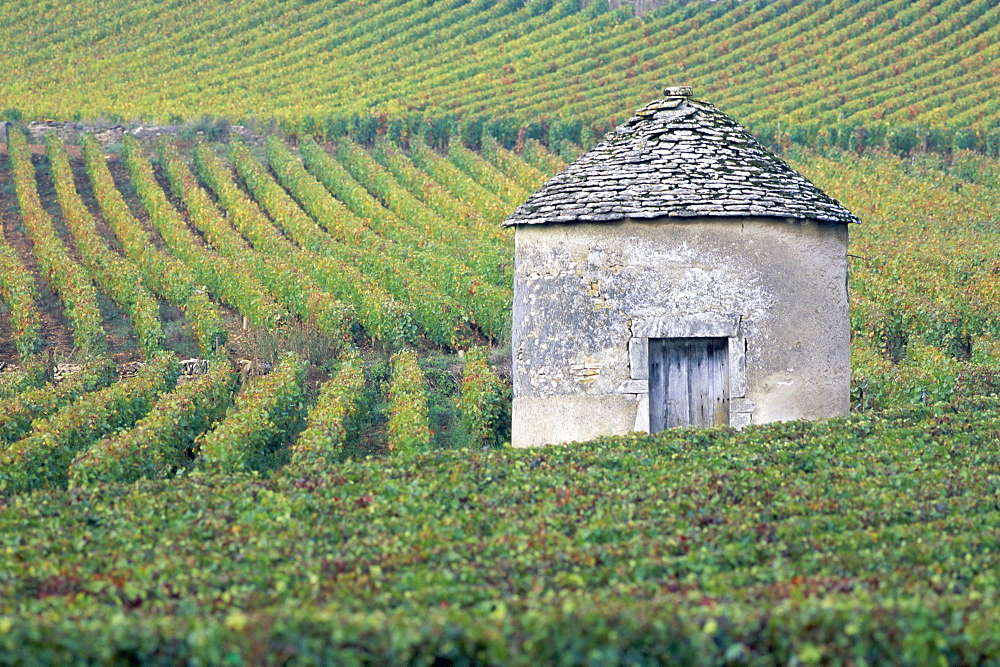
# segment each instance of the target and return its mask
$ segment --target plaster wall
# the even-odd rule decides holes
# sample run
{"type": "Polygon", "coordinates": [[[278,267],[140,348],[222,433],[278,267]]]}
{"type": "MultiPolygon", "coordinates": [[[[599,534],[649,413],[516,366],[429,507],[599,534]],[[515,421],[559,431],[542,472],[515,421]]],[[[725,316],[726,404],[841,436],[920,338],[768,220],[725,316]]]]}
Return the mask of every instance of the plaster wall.
{"type": "Polygon", "coordinates": [[[521,447],[588,439],[601,435],[649,429],[645,354],[648,337],[712,336],[730,338],[731,423],[738,427],[767,421],[824,418],[849,412],[850,361],[847,280],[847,225],[794,219],[701,217],[595,223],[521,225],[516,232],[513,326],[513,446],[521,447]]]}

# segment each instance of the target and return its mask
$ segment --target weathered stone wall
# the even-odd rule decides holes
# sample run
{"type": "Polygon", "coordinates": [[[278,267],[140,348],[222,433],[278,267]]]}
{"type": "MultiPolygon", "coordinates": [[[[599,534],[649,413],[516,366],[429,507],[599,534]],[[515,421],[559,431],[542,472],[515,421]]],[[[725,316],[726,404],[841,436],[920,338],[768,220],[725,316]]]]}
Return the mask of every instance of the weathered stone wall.
{"type": "MultiPolygon", "coordinates": [[[[179,135],[189,131],[193,137],[204,136],[205,132],[192,127],[179,125],[126,127],[122,125],[103,124],[93,125],[71,122],[43,121],[23,124],[30,144],[43,144],[47,134],[54,133],[67,142],[73,144],[79,143],[85,133],[92,134],[102,145],[120,144],[125,134],[131,134],[142,140],[156,139],[161,136],[179,135]]],[[[243,126],[224,126],[218,129],[222,137],[239,136],[249,143],[258,144],[264,143],[262,138],[243,126]]],[[[0,142],[5,142],[8,123],[2,122],[0,126],[0,142]]]]}
{"type": "MultiPolygon", "coordinates": [[[[654,10],[671,2],[680,3],[691,0],[607,0],[609,8],[614,9],[623,6],[631,5],[636,15],[641,15],[654,10]]],[[[587,6],[591,2],[584,2],[582,6],[587,6]]]]}
{"type": "Polygon", "coordinates": [[[648,429],[645,346],[648,337],[710,336],[730,339],[730,378],[732,422],[736,426],[776,420],[812,419],[844,414],[849,410],[850,363],[846,271],[847,228],[846,224],[771,218],[705,218],[632,222],[529,225],[517,227],[513,336],[514,446],[531,446],[648,429]]]}

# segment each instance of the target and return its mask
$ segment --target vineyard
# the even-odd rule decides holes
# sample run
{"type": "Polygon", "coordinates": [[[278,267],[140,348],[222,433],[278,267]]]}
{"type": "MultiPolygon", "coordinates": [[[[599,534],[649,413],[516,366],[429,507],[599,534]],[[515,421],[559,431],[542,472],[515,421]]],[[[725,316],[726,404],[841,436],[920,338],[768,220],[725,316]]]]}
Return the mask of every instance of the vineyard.
{"type": "Polygon", "coordinates": [[[336,0],[232,3],[130,2],[30,3],[14,0],[0,20],[0,48],[9,76],[0,92],[0,298],[0,665],[27,663],[633,663],[992,663],[1000,660],[997,565],[1000,503],[1000,112],[996,99],[1000,10],[987,0],[670,2],[645,14],[569,0],[336,0]],[[513,238],[499,223],[550,177],[668,84],[682,81],[753,129],[775,152],[863,220],[851,228],[852,415],[840,420],[626,436],[528,451],[510,449],[510,326],[513,238]],[[138,123],[175,123],[143,135],[138,123]],[[46,134],[27,121],[58,120],[46,134]]]}
{"type": "Polygon", "coordinates": [[[612,10],[601,0],[381,0],[370,2],[340,0],[188,4],[180,1],[124,0],[45,4],[21,0],[8,4],[0,29],[0,54],[7,72],[0,105],[10,119],[99,119],[168,123],[226,120],[243,124],[279,124],[287,131],[330,138],[350,133],[363,142],[380,131],[404,140],[429,131],[432,144],[456,133],[476,140],[484,133],[509,145],[520,134],[558,145],[563,139],[587,145],[648,100],[650,93],[668,84],[685,83],[761,135],[857,150],[886,145],[904,153],[921,146],[938,150],[956,147],[1000,154],[1000,108],[995,91],[1000,79],[1000,8],[990,0],[769,0],[667,3],[637,18],[627,6],[612,10]]]}
{"type": "MultiPolygon", "coordinates": [[[[5,218],[2,361],[24,367],[1,375],[11,403],[27,390],[44,393],[49,377],[34,370],[48,356],[61,362],[150,361],[162,353],[215,360],[242,375],[233,382],[250,383],[285,352],[297,357],[284,363],[312,368],[293,372],[274,390],[288,395],[272,405],[239,406],[276,427],[257,449],[295,441],[324,382],[336,376],[340,360],[366,358],[358,392],[338,398],[339,412],[366,415],[365,435],[341,425],[340,447],[377,454],[420,442],[423,449],[503,442],[507,385],[504,359],[510,298],[511,238],[497,223],[560,165],[560,157],[532,141],[519,154],[489,141],[478,154],[454,140],[444,154],[415,139],[406,147],[382,138],[367,148],[345,138],[333,145],[285,142],[275,134],[253,146],[243,142],[190,144],[178,139],[143,144],[130,136],[111,154],[89,135],[76,147],[50,134],[45,146],[32,146],[14,129],[8,143],[10,196],[5,218]],[[408,387],[395,388],[397,351],[417,349],[425,369],[405,363],[408,387]],[[468,362],[490,348],[485,366],[468,362]]],[[[865,222],[851,237],[856,409],[878,409],[989,393],[996,388],[1000,251],[997,222],[1000,194],[989,176],[997,163],[970,152],[916,158],[866,157],[831,150],[789,153],[794,164],[857,212],[865,222]]],[[[285,450],[273,462],[261,453],[236,455],[224,469],[270,469],[291,455],[285,450]]],[[[188,437],[187,461],[161,468],[154,478],[201,465],[192,442],[209,437],[200,431],[188,437]]],[[[27,433],[24,426],[3,435],[12,444],[27,433]]],[[[5,489],[35,488],[8,479],[5,489]]],[[[248,434],[230,438],[250,447],[248,434]]],[[[25,425],[49,412],[25,416],[25,425]]],[[[222,376],[203,391],[217,391],[222,376]]]]}
{"type": "Polygon", "coordinates": [[[29,145],[23,133],[12,129],[7,141],[12,191],[2,248],[10,268],[3,289],[3,361],[13,369],[1,374],[7,411],[0,488],[6,493],[145,478],[161,479],[192,468],[216,472],[267,471],[292,461],[335,462],[352,452],[374,454],[502,442],[509,388],[487,350],[503,347],[511,298],[510,234],[498,226],[506,203],[537,186],[544,175],[523,157],[494,145],[490,159],[457,146],[446,156],[414,143],[410,154],[385,141],[372,151],[346,140],[333,149],[308,141],[292,148],[275,135],[256,149],[244,143],[191,145],[171,139],[145,146],[129,135],[113,156],[90,135],[73,147],[51,133],[44,147],[29,145]],[[113,380],[106,363],[146,363],[135,378],[120,381],[126,394],[149,373],[158,379],[134,410],[89,428],[90,411],[123,412],[110,394],[90,394],[113,380]],[[42,418],[73,425],[60,445],[34,437],[42,418]],[[44,360],[85,364],[82,370],[54,386],[44,360]],[[182,375],[174,358],[205,359],[208,373],[182,375]],[[49,459],[44,478],[33,473],[40,457],[49,459]],[[350,421],[364,416],[365,435],[350,421]],[[420,348],[426,371],[416,362],[420,348]]]}
{"type": "MultiPolygon", "coordinates": [[[[388,661],[398,651],[483,651],[487,663],[513,648],[481,626],[489,618],[511,636],[544,636],[573,653],[565,625],[602,609],[602,630],[649,643],[640,654],[697,660],[858,650],[881,656],[872,613],[905,633],[923,609],[927,643],[908,647],[918,658],[940,639],[964,659],[996,649],[931,621],[947,611],[972,623],[991,623],[992,598],[965,599],[961,591],[987,589],[994,553],[979,522],[993,520],[995,497],[999,347],[1000,203],[996,161],[971,152],[910,157],[792,149],[786,158],[863,218],[851,239],[855,417],[826,424],[759,427],[742,436],[729,432],[620,439],[544,454],[501,451],[509,426],[510,385],[504,367],[512,246],[498,221],[563,162],[537,141],[516,152],[488,140],[477,154],[455,139],[443,153],[423,143],[288,142],[275,135],[256,143],[190,143],[178,138],[106,148],[89,136],[72,146],[51,134],[43,147],[11,130],[1,174],[4,184],[3,278],[0,483],[10,576],[1,579],[0,645],[14,652],[34,626],[57,634],[22,655],[81,653],[108,660],[85,636],[111,609],[136,610],[100,632],[109,651],[172,661],[164,641],[194,631],[207,633],[204,645],[186,644],[177,657],[247,655],[253,642],[278,647],[284,632],[305,643],[289,650],[308,659],[365,638],[388,661]],[[280,556],[314,526],[348,536],[352,546],[280,556]],[[158,537],[184,548],[168,561],[153,553],[141,517],[152,513],[185,535],[158,537]],[[76,516],[94,529],[50,547],[52,525],[40,516],[76,516]],[[674,646],[651,622],[666,608],[692,643],[674,646]],[[831,635],[841,619],[857,624],[860,643],[840,646],[831,635]],[[319,639],[335,618],[348,623],[342,645],[319,639]],[[775,622],[798,630],[798,641],[786,645],[768,629],[775,622]],[[413,625],[407,608],[434,610],[426,625],[413,625]],[[155,639],[146,648],[125,638],[138,631],[155,639]],[[120,559],[139,547],[147,565],[120,559]],[[52,362],[79,366],[53,378],[52,362]],[[884,606],[899,591],[909,591],[902,606],[884,606]],[[450,632],[471,645],[448,650],[450,632]],[[762,600],[776,609],[774,619],[759,615],[762,600]],[[920,487],[920,495],[903,501],[902,489],[920,487]],[[570,533],[556,519],[582,521],[570,533]],[[624,498],[615,481],[628,470],[624,498]],[[680,494],[661,499],[651,485],[680,494]],[[239,559],[218,561],[208,547],[239,559]],[[261,617],[272,630],[248,630],[261,617]],[[200,516],[195,533],[184,516],[200,516]]],[[[526,639],[512,655],[524,661],[554,648],[526,639]]]]}

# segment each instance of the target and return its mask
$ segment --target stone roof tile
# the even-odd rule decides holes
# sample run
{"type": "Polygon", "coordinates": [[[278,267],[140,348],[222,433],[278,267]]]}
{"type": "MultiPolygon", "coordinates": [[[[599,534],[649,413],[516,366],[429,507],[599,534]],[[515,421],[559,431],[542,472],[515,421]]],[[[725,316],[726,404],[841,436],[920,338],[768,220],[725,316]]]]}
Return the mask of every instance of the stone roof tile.
{"type": "Polygon", "coordinates": [[[711,104],[688,97],[683,89],[666,89],[667,98],[651,102],[606,137],[605,141],[573,162],[539,189],[502,224],[506,226],[555,222],[592,222],[639,218],[705,216],[778,216],[849,223],[860,222],[853,214],[759,144],[748,131],[711,104]]]}

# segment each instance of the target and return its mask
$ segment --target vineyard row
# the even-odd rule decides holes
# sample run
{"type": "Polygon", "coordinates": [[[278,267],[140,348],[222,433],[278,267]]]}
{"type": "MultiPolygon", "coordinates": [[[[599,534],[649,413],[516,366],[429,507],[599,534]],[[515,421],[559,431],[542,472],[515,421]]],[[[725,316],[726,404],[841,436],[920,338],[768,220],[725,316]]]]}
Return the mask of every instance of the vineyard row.
{"type": "Polygon", "coordinates": [[[378,133],[407,143],[412,135],[426,135],[432,145],[453,134],[478,149],[483,136],[495,137],[508,147],[526,136],[555,145],[566,139],[586,145],[658,93],[665,83],[685,83],[766,138],[864,149],[886,145],[901,151],[918,146],[1000,153],[995,61],[1000,53],[1000,7],[989,0],[866,0],[688,3],[668,3],[648,16],[633,17],[625,10],[608,11],[605,3],[554,2],[381,0],[360,7],[348,2],[294,0],[279,11],[267,0],[195,11],[145,2],[82,4],[70,17],[58,9],[10,11],[11,20],[0,31],[0,51],[10,73],[10,118],[104,118],[178,122],[214,116],[242,122],[278,120],[286,131],[329,138],[351,135],[367,144],[378,133]]]}

